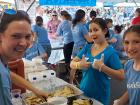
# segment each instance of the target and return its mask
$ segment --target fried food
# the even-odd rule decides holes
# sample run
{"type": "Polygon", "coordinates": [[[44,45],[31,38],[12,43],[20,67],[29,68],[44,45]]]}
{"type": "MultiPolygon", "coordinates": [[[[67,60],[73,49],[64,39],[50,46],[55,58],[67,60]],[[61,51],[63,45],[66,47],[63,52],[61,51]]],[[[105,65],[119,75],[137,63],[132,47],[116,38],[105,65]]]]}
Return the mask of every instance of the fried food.
{"type": "Polygon", "coordinates": [[[73,96],[74,94],[74,90],[71,88],[67,86],[64,86],[64,87],[57,90],[53,93],[53,97],[60,96],[64,97],[73,96]]]}
{"type": "Polygon", "coordinates": [[[47,102],[43,100],[42,99],[37,97],[38,96],[29,96],[31,97],[26,97],[25,102],[29,105],[35,105],[45,103],[47,102]]]}
{"type": "Polygon", "coordinates": [[[93,105],[89,102],[91,101],[87,99],[76,99],[78,100],[74,100],[72,105],[93,105]]]}

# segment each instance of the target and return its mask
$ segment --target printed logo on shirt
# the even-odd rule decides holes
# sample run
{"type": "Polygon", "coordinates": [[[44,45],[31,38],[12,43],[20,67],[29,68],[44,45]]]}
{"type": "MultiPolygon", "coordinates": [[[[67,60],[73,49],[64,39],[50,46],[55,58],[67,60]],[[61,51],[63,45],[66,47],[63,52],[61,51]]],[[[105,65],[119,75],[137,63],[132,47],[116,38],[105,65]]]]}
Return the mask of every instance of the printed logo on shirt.
{"type": "Polygon", "coordinates": [[[127,88],[140,88],[140,82],[132,82],[134,83],[129,83],[127,84],[127,88]]]}

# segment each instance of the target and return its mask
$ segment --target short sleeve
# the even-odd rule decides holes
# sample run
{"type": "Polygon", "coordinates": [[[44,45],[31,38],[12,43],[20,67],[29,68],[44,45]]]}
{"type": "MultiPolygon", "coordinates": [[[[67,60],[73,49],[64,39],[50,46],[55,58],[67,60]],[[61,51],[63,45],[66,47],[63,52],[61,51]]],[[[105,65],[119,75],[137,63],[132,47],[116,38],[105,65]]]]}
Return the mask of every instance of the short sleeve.
{"type": "Polygon", "coordinates": [[[32,31],[37,33],[37,30],[35,25],[32,26],[32,31]]]}
{"type": "Polygon", "coordinates": [[[62,28],[63,24],[60,23],[58,26],[57,31],[58,32],[56,32],[58,36],[61,36],[63,31],[62,32],[62,28]]]}
{"type": "Polygon", "coordinates": [[[82,32],[83,37],[84,36],[88,34],[88,30],[85,25],[83,25],[81,30],[82,32]]]}
{"type": "Polygon", "coordinates": [[[111,67],[111,68],[116,70],[120,69],[124,68],[123,67],[120,61],[119,56],[115,53],[113,53],[110,57],[108,61],[109,67],[111,67]]]}

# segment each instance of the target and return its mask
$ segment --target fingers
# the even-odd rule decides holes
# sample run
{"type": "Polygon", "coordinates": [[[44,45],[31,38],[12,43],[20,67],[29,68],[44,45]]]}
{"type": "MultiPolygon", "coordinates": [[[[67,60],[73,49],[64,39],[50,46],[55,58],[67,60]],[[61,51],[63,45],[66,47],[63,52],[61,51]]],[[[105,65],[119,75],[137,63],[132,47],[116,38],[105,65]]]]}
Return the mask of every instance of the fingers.
{"type": "Polygon", "coordinates": [[[102,54],[100,60],[100,61],[104,62],[104,54],[102,54]]]}

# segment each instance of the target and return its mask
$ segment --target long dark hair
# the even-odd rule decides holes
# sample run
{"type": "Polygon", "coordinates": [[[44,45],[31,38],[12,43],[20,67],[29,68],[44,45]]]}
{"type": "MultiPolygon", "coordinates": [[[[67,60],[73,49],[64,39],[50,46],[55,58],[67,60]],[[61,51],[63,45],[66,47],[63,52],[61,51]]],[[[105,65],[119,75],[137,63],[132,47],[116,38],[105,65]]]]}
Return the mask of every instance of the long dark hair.
{"type": "Polygon", "coordinates": [[[105,35],[106,38],[109,38],[110,36],[109,32],[106,21],[102,18],[96,18],[90,22],[90,24],[93,23],[98,24],[102,30],[106,30],[107,28],[107,33],[105,35]]]}
{"type": "Polygon", "coordinates": [[[71,15],[66,11],[64,10],[65,11],[61,11],[61,13],[60,13],[62,17],[63,15],[66,19],[67,20],[71,21],[72,19],[71,15]]]}
{"type": "MultiPolygon", "coordinates": [[[[3,33],[7,28],[10,23],[14,21],[18,21],[25,20],[30,24],[31,24],[31,21],[28,14],[24,11],[20,10],[19,11],[18,9],[16,14],[12,14],[12,15],[4,13],[1,19],[0,26],[0,33],[3,33]]],[[[2,14],[1,13],[1,15],[2,15],[2,14]]]]}
{"type": "Polygon", "coordinates": [[[80,9],[76,11],[75,16],[72,22],[73,26],[73,27],[85,17],[85,11],[81,9],[80,9]]]}

